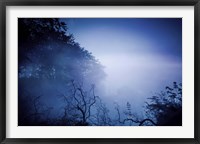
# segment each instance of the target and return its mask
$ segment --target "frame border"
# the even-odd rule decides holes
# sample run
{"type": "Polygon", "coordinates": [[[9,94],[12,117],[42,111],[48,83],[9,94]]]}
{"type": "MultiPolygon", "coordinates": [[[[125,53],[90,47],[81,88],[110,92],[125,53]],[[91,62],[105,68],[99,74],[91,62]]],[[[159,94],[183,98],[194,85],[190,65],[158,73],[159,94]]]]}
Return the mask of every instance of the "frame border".
{"type": "Polygon", "coordinates": [[[0,131],[0,143],[5,144],[26,144],[30,143],[47,144],[62,144],[60,143],[77,144],[81,143],[86,144],[114,144],[112,143],[121,144],[181,144],[200,144],[200,106],[199,104],[200,102],[198,86],[200,81],[200,77],[197,75],[200,71],[200,66],[197,65],[200,60],[200,49],[199,51],[200,45],[200,0],[122,0],[109,0],[105,1],[97,0],[0,0],[0,71],[0,131]],[[194,138],[127,138],[125,139],[121,138],[117,139],[113,138],[78,138],[79,139],[71,138],[50,138],[52,139],[44,138],[29,138],[31,139],[23,138],[6,138],[6,6],[131,6],[136,6],[194,6],[194,30],[195,34],[194,41],[195,49],[194,62],[195,66],[194,73],[195,78],[194,85],[194,113],[195,111],[194,120],[195,127],[194,134],[194,138]]]}

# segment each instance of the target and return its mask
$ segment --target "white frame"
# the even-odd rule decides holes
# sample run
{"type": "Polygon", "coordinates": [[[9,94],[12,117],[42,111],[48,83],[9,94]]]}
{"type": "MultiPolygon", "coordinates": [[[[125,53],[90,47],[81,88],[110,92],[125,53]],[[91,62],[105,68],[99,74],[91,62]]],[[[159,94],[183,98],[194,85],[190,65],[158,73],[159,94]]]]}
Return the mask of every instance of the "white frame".
{"type": "Polygon", "coordinates": [[[25,6],[27,7],[19,6],[6,6],[6,25],[7,23],[6,32],[6,46],[7,52],[6,56],[7,68],[7,78],[6,90],[7,94],[6,111],[6,117],[7,121],[6,126],[6,137],[9,138],[194,138],[194,66],[194,6],[129,6],[110,6],[102,7],[92,6],[94,7],[80,6],[46,7],[41,6],[37,7],[25,6]],[[67,127],[60,127],[55,126],[51,127],[47,126],[43,127],[33,126],[35,127],[25,127],[17,126],[17,81],[17,44],[17,21],[18,17],[117,17],[143,17],[147,18],[154,17],[177,17],[182,18],[183,28],[182,39],[183,43],[182,52],[183,61],[182,59],[183,91],[183,126],[177,127],[178,126],[172,127],[135,127],[137,126],[129,127],[118,126],[110,127],[67,127]]]}

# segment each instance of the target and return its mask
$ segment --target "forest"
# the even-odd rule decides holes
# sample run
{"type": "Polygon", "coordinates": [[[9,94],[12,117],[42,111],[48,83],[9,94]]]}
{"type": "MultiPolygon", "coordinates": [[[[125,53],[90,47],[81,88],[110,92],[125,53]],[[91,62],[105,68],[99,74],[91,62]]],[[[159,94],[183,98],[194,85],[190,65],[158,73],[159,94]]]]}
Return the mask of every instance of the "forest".
{"type": "Polygon", "coordinates": [[[148,96],[148,98],[144,100],[143,105],[142,113],[135,109],[133,101],[128,101],[123,104],[123,106],[111,98],[107,99],[102,96],[103,92],[101,92],[103,88],[102,83],[107,77],[104,64],[99,61],[92,53],[78,43],[73,35],[69,33],[68,24],[57,18],[18,18],[18,126],[182,126],[182,82],[172,81],[171,85],[167,85],[158,91],[156,91],[148,96]]]}

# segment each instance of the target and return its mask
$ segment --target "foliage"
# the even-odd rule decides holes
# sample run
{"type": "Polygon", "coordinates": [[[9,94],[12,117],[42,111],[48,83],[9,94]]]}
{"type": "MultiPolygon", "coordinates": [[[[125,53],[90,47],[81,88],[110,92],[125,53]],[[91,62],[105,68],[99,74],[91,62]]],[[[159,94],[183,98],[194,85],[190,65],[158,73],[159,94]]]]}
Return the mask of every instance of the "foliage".
{"type": "MultiPolygon", "coordinates": [[[[89,52],[80,46],[75,40],[73,35],[67,35],[67,24],[55,18],[18,18],[18,75],[19,79],[18,83],[19,85],[19,102],[20,108],[24,113],[24,115],[28,115],[32,114],[36,110],[32,109],[31,103],[28,107],[24,102],[24,99],[31,101],[32,97],[40,95],[44,96],[40,98],[40,102],[45,103],[46,99],[51,99],[51,101],[56,101],[58,93],[66,90],[71,88],[71,81],[75,81],[79,83],[84,83],[85,88],[89,88],[92,83],[97,84],[106,76],[103,70],[103,67],[97,59],[89,52]]],[[[65,104],[61,102],[57,104],[61,107],[65,104]]],[[[66,93],[69,95],[69,92],[66,93]]]]}
{"type": "Polygon", "coordinates": [[[174,125],[179,126],[177,125],[182,125],[182,84],[178,84],[175,82],[174,82],[172,87],[167,86],[165,89],[165,91],[162,91],[153,96],[149,98],[149,102],[146,102],[146,112],[147,116],[155,121],[156,121],[157,125],[168,125],[168,126],[172,125],[172,126],[174,125]]]}
{"type": "Polygon", "coordinates": [[[148,98],[149,102],[146,102],[145,110],[146,114],[146,118],[143,118],[132,111],[131,105],[128,101],[126,105],[126,110],[123,112],[120,111],[120,107],[116,104],[115,108],[117,112],[117,118],[116,123],[118,123],[117,125],[130,125],[149,126],[147,125],[153,126],[151,125],[160,126],[181,126],[182,124],[182,84],[178,84],[174,82],[172,87],[166,86],[165,91],[161,91],[160,93],[156,93],[153,97],[148,98]]]}
{"type": "Polygon", "coordinates": [[[34,126],[47,125],[53,125],[52,120],[50,117],[51,112],[53,108],[54,107],[49,107],[43,103],[42,104],[41,99],[42,95],[37,96],[33,96],[28,93],[27,93],[22,96],[26,96],[24,97],[18,97],[21,99],[18,101],[23,102],[23,104],[19,104],[18,107],[18,124],[21,125],[25,125],[23,126],[30,125],[34,126]]]}
{"type": "Polygon", "coordinates": [[[20,17],[19,22],[19,77],[26,78],[44,78],[53,79],[58,78],[66,80],[76,79],[78,80],[88,78],[88,80],[95,82],[104,77],[103,66],[96,60],[94,56],[86,50],[78,45],[75,41],[72,35],[67,35],[67,26],[64,22],[60,22],[59,19],[50,19],[52,18],[47,19],[43,18],[39,19],[29,18],[31,19],[21,19],[20,17]]]}

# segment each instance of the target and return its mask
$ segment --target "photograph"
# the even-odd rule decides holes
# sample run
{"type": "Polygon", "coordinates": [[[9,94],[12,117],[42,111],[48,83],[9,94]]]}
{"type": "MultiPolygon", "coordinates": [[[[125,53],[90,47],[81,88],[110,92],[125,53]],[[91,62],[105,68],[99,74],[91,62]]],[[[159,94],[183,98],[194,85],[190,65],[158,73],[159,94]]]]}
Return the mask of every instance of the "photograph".
{"type": "Polygon", "coordinates": [[[182,126],[182,17],[170,18],[162,17],[157,18],[111,17],[58,17],[26,18],[20,17],[18,21],[18,97],[18,126],[124,126],[128,127],[137,126],[182,126]]]}

